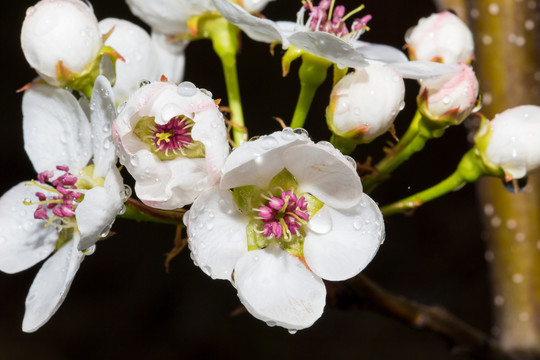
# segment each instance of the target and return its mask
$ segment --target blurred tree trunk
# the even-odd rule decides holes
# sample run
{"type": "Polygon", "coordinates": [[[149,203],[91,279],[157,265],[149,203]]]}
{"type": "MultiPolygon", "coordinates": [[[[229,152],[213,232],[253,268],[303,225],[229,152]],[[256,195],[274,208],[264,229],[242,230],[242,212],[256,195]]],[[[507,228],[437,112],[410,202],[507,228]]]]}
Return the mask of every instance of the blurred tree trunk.
{"type": "MultiPolygon", "coordinates": [[[[495,325],[492,332],[503,349],[523,359],[540,359],[540,180],[538,176],[529,177],[529,185],[519,194],[511,194],[504,189],[500,180],[489,178],[478,181],[477,188],[484,219],[487,247],[486,258],[491,268],[495,325]]],[[[440,0],[436,3],[441,9],[452,9],[464,20],[469,23],[475,37],[476,55],[475,70],[479,79],[484,102],[482,113],[491,119],[495,114],[516,106],[526,104],[539,104],[540,66],[538,45],[540,25],[538,9],[540,5],[536,0],[440,0]]]]}

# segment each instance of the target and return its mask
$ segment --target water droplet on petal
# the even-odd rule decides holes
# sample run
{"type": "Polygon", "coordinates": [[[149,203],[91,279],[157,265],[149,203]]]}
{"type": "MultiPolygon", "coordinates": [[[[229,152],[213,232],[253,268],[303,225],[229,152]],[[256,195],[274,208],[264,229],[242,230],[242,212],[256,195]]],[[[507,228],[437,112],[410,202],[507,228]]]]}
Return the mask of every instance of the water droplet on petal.
{"type": "Polygon", "coordinates": [[[260,137],[261,136],[254,136],[252,137],[247,141],[252,142],[258,140],[260,137]]]}
{"type": "Polygon", "coordinates": [[[139,88],[140,88],[144,86],[148,85],[152,82],[148,80],[141,80],[140,82],[139,80],[138,87],[139,88]]]}
{"type": "Polygon", "coordinates": [[[276,322],[272,321],[269,321],[265,323],[270,327],[272,327],[276,326],[276,322]]]}
{"type": "Polygon", "coordinates": [[[137,167],[139,164],[139,160],[137,156],[138,155],[132,155],[130,158],[130,163],[133,167],[137,167]]]}
{"type": "Polygon", "coordinates": [[[291,334],[296,334],[297,332],[297,330],[295,329],[288,329],[288,332],[291,334]]]}
{"type": "Polygon", "coordinates": [[[119,210],[118,213],[118,215],[122,215],[125,214],[126,210],[126,206],[123,204],[119,210]]]}
{"type": "Polygon", "coordinates": [[[281,136],[283,140],[290,141],[294,140],[295,137],[293,131],[290,127],[287,127],[282,130],[281,136]]]}
{"type": "Polygon", "coordinates": [[[188,81],[184,81],[179,84],[177,88],[177,93],[182,96],[189,97],[193,96],[197,93],[198,89],[197,88],[193,83],[188,81]]]}
{"type": "Polygon", "coordinates": [[[96,247],[95,243],[94,245],[93,245],[86,249],[82,251],[84,255],[88,255],[87,256],[94,254],[96,247]]]}
{"type": "Polygon", "coordinates": [[[267,137],[263,137],[261,141],[261,147],[266,150],[269,150],[274,148],[278,146],[279,145],[277,140],[271,136],[265,136],[267,137]]]}
{"type": "Polygon", "coordinates": [[[350,156],[346,155],[345,158],[347,161],[352,167],[352,168],[356,170],[357,166],[357,163],[355,159],[350,156]]]}
{"type": "Polygon", "coordinates": [[[528,180],[527,176],[523,178],[519,179],[512,179],[511,181],[507,182],[506,183],[503,179],[503,185],[508,192],[513,193],[519,193],[526,187],[528,180]]]}
{"type": "Polygon", "coordinates": [[[325,234],[331,231],[333,226],[330,211],[327,206],[323,206],[317,213],[310,218],[306,226],[312,231],[319,234],[325,234]]]}
{"type": "Polygon", "coordinates": [[[298,128],[293,130],[294,133],[301,136],[302,137],[306,138],[310,136],[309,135],[308,131],[302,128],[298,128]]]}

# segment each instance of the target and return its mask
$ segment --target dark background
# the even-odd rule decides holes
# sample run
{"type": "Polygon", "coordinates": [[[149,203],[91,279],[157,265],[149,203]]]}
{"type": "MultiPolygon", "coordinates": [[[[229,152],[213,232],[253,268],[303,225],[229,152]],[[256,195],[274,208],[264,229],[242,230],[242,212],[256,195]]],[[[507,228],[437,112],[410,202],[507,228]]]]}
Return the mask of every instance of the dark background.
{"type": "MultiPolygon", "coordinates": [[[[283,328],[271,328],[247,314],[230,316],[240,305],[233,287],[226,281],[213,281],[192,264],[187,248],[173,261],[170,272],[166,274],[163,266],[164,254],[171,249],[174,232],[172,227],[118,220],[112,230],[118,234],[99,245],[95,254],[86,258],[63,305],[47,324],[34,334],[24,334],[21,329],[26,293],[40,265],[15,275],[0,274],[0,359],[149,359],[181,358],[258,359],[341,358],[372,359],[456,359],[445,341],[433,334],[367,311],[343,310],[327,307],[323,316],[310,328],[291,335],[283,328]]],[[[412,216],[394,216],[386,221],[387,240],[364,273],[389,290],[426,304],[441,305],[483,331],[491,331],[490,309],[491,305],[478,210],[472,185],[424,206],[412,216]]],[[[35,74],[25,61],[20,48],[19,33],[26,9],[33,1],[13,1],[0,3],[2,42],[2,81],[0,146],[1,194],[20,181],[36,177],[23,149],[21,118],[21,95],[14,91],[32,80],[35,74]]],[[[244,38],[239,64],[240,81],[246,121],[252,136],[277,130],[278,126],[271,117],[291,118],[299,87],[296,75],[298,64],[293,64],[291,74],[285,79],[281,78],[280,47],[272,58],[267,46],[244,38]]],[[[444,138],[429,143],[425,150],[396,172],[393,178],[372,195],[377,202],[386,204],[430,186],[450,174],[468,147],[465,128],[450,128],[444,138]]],[[[420,18],[436,11],[431,1],[384,1],[366,0],[364,13],[372,14],[371,30],[361,39],[402,47],[404,32],[420,18]]],[[[220,64],[207,41],[197,41],[187,48],[186,79],[210,91],[226,105],[226,96],[220,64]]],[[[329,137],[323,116],[330,89],[328,82],[319,92],[305,126],[316,141],[329,137]]],[[[92,2],[98,19],[117,16],[143,24],[132,16],[124,1],[97,1],[92,2]]],[[[269,4],[264,13],[270,19],[294,20],[300,1],[278,0],[269,4]]],[[[398,135],[403,134],[415,108],[416,82],[408,80],[406,107],[396,121],[398,135]]],[[[387,136],[355,151],[355,157],[362,162],[370,155],[376,159],[382,156],[381,146],[392,137],[387,136]]],[[[339,1],[349,10],[360,4],[352,1],[339,1]]]]}

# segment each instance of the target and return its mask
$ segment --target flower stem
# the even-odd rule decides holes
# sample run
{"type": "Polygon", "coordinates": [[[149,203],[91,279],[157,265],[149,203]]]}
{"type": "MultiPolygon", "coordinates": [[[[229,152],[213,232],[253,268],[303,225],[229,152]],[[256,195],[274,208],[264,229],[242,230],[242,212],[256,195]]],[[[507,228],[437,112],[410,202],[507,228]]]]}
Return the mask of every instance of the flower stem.
{"type": "Polygon", "coordinates": [[[487,170],[478,155],[474,147],[466,153],[461,160],[455,172],[439,183],[427,189],[391,204],[382,207],[381,211],[384,216],[389,216],[419,207],[425,203],[447,194],[447,193],[461,189],[465,184],[477,181],[482,176],[489,174],[489,170],[487,170]]]}
{"type": "Polygon", "coordinates": [[[133,198],[129,198],[126,202],[126,210],[124,214],[117,216],[120,218],[134,220],[140,222],[140,221],[168,224],[178,226],[183,224],[183,216],[186,211],[182,209],[176,210],[163,210],[152,208],[133,198]]]}
{"type": "Polygon", "coordinates": [[[229,106],[232,112],[233,132],[234,143],[238,146],[247,140],[247,131],[244,125],[244,119],[239,87],[238,76],[236,64],[236,56],[238,49],[238,38],[240,30],[235,26],[231,24],[222,17],[214,19],[208,27],[209,32],[208,34],[212,42],[214,50],[220,59],[222,64],[227,91],[229,106]]]}
{"type": "Polygon", "coordinates": [[[392,172],[404,162],[408,160],[415,153],[421,151],[424,147],[426,142],[432,138],[442,136],[444,129],[430,127],[428,121],[425,121],[421,113],[417,111],[407,131],[391,152],[389,152],[375,167],[377,172],[372,176],[366,177],[363,181],[364,192],[368,194],[372,192],[377,186],[388,178],[392,172]]]}
{"type": "Polygon", "coordinates": [[[327,70],[331,63],[326,60],[308,53],[304,53],[302,56],[302,63],[299,69],[299,76],[301,85],[301,89],[291,124],[291,128],[299,128],[303,127],[315,94],[320,85],[325,81],[327,74],[327,70]]]}

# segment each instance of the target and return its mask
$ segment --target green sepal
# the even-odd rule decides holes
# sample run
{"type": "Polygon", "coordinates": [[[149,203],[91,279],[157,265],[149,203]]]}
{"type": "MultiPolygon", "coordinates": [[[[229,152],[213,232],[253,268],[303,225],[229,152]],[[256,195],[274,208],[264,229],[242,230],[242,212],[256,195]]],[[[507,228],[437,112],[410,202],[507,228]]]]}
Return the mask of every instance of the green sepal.
{"type": "Polygon", "coordinates": [[[290,66],[292,62],[302,56],[304,52],[304,50],[298,48],[292,45],[291,44],[285,53],[282,58],[282,75],[283,77],[287,76],[290,70],[290,66]]]}
{"type": "Polygon", "coordinates": [[[479,113],[476,114],[481,118],[480,125],[474,137],[474,145],[473,149],[476,155],[481,161],[484,167],[486,175],[498,177],[505,179],[505,175],[504,171],[501,167],[494,164],[490,161],[486,155],[486,151],[489,144],[491,140],[492,134],[492,129],[489,121],[486,117],[479,113]]]}
{"type": "Polygon", "coordinates": [[[75,230],[74,228],[69,227],[61,230],[57,241],[55,247],[56,250],[58,250],[67,243],[73,239],[73,237],[75,230]]]}

